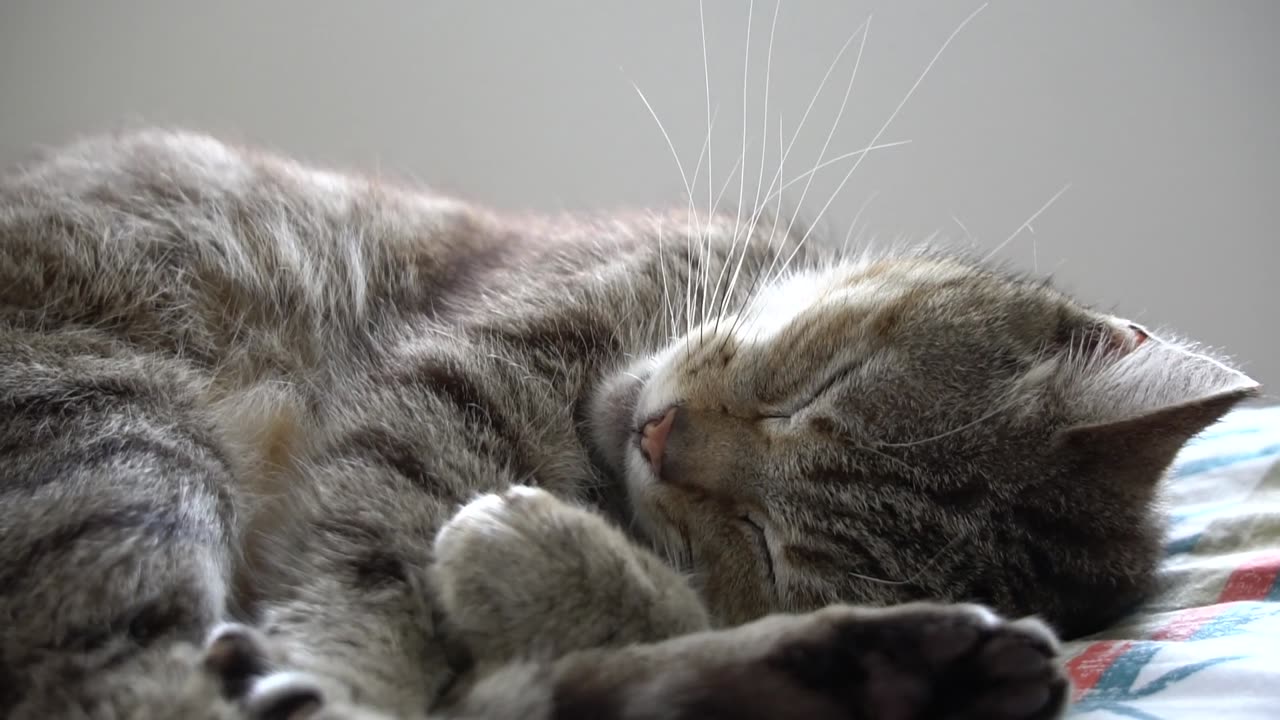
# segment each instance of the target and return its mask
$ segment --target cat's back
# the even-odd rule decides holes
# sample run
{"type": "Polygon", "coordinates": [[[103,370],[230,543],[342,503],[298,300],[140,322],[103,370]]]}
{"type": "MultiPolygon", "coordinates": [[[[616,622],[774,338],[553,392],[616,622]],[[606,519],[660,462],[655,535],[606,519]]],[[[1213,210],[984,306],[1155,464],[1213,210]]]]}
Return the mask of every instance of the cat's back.
{"type": "Polygon", "coordinates": [[[279,363],[309,365],[333,358],[355,335],[366,334],[406,314],[426,312],[446,300],[473,258],[480,257],[497,241],[487,216],[469,205],[355,175],[313,169],[281,157],[233,145],[197,133],[147,130],[89,138],[60,148],[5,173],[0,182],[0,315],[8,324],[48,330],[69,327],[93,327],[153,350],[178,351],[191,360],[223,367],[237,351],[279,363]]]}

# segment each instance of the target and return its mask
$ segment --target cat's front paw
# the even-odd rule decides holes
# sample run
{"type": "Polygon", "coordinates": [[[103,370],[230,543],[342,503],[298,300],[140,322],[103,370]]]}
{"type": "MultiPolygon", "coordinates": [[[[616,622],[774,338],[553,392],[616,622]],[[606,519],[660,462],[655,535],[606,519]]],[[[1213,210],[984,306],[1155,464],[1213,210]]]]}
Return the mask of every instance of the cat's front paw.
{"type": "Polygon", "coordinates": [[[297,673],[275,671],[278,663],[267,638],[254,628],[236,623],[224,623],[211,630],[205,644],[201,667],[216,678],[224,696],[242,705],[246,717],[256,720],[302,720],[313,717],[324,706],[324,697],[319,684],[308,676],[297,673]]]}
{"type": "Polygon", "coordinates": [[[602,517],[586,509],[562,501],[542,489],[515,486],[502,493],[482,496],[463,507],[439,532],[434,545],[434,571],[439,600],[451,628],[481,663],[499,663],[522,657],[553,657],[577,649],[657,640],[704,628],[708,619],[693,589],[655,556],[634,544],[602,517]]]}
{"type": "Polygon", "coordinates": [[[224,698],[235,703],[246,720],[385,720],[385,716],[368,709],[355,707],[331,695],[323,681],[308,673],[280,669],[279,653],[275,651],[269,639],[252,627],[236,623],[225,623],[213,628],[205,643],[200,667],[215,678],[224,698]]]}
{"type": "MultiPolygon", "coordinates": [[[[994,720],[1047,720],[1063,714],[1068,684],[1058,659],[1056,640],[1043,624],[1035,620],[1005,621],[979,606],[918,604],[880,610],[838,606],[795,618],[771,618],[710,636],[687,639],[670,658],[658,651],[641,670],[652,674],[652,683],[638,694],[666,700],[628,715],[638,718],[786,717],[801,720],[835,720],[839,718],[871,718],[877,720],[987,719],[994,720]]],[[[627,682],[610,678],[604,690],[591,679],[597,671],[587,667],[562,689],[562,697],[582,705],[601,705],[601,698],[616,702],[627,682]]]]}
{"type": "Polygon", "coordinates": [[[877,612],[869,617],[864,609],[834,608],[817,613],[820,625],[813,634],[782,642],[771,654],[768,663],[804,687],[813,690],[848,709],[860,708],[871,718],[987,718],[1003,720],[1028,720],[1057,717],[1062,712],[1068,685],[1058,659],[1056,639],[1046,626],[1035,620],[1005,621],[979,606],[912,605],[877,612]]]}

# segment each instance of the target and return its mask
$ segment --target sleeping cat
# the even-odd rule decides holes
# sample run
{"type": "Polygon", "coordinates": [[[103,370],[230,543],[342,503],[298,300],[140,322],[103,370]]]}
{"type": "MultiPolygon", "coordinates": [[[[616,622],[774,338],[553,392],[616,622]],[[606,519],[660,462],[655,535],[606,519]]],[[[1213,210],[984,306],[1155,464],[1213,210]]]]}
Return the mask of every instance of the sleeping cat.
{"type": "Polygon", "coordinates": [[[0,183],[0,711],[7,717],[352,717],[619,718],[1056,717],[1066,700],[1052,631],[1073,636],[1101,627],[1140,600],[1152,581],[1162,531],[1152,496],[1178,448],[1255,389],[1255,383],[1215,359],[1131,323],[1081,306],[1042,283],[934,252],[841,257],[759,216],[620,215],[570,219],[507,219],[449,199],[319,170],[195,134],[151,130],[79,142],[11,172],[0,183]]]}

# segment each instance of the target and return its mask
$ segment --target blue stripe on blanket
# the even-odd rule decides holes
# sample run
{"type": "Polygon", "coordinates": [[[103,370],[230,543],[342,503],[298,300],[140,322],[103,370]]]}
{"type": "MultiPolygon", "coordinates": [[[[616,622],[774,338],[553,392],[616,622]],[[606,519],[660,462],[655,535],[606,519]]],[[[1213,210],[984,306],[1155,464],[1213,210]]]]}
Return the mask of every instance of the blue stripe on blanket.
{"type": "Polygon", "coordinates": [[[1277,443],[1246,451],[1185,461],[1175,465],[1169,477],[1176,479],[1207,472],[1239,463],[1277,455],[1280,455],[1280,443],[1277,443]]]}

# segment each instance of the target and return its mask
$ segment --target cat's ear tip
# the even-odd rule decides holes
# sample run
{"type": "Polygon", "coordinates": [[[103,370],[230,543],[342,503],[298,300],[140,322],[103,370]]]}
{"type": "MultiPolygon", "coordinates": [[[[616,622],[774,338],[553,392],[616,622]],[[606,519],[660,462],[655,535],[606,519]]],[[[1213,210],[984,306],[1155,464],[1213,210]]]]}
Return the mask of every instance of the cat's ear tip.
{"type": "Polygon", "coordinates": [[[1246,376],[1242,379],[1246,382],[1239,388],[1241,392],[1245,393],[1252,397],[1259,397],[1263,395],[1265,391],[1265,387],[1259,382],[1246,376]]]}
{"type": "Polygon", "coordinates": [[[1224,396],[1235,398],[1239,401],[1258,398],[1264,396],[1264,386],[1258,381],[1239,371],[1234,382],[1227,384],[1205,399],[1210,399],[1224,396]]]}

